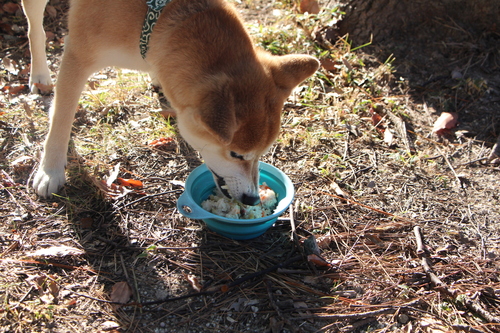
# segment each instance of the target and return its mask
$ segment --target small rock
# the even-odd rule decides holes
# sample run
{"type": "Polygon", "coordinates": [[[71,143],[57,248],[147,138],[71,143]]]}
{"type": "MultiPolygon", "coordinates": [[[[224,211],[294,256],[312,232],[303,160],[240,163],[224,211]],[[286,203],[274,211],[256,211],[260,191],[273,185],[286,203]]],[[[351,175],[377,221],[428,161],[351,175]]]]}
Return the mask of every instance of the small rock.
{"type": "Polygon", "coordinates": [[[397,319],[399,323],[403,324],[407,324],[408,323],[410,319],[408,315],[404,314],[400,314],[397,319]]]}

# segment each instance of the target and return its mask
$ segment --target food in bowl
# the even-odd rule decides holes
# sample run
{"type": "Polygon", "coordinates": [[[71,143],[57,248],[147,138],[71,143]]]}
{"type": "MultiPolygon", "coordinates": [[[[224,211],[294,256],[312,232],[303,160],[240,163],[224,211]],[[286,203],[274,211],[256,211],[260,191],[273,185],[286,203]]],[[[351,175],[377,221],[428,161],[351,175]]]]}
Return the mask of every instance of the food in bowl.
{"type": "Polygon", "coordinates": [[[276,207],[278,202],[276,193],[264,182],[263,184],[259,186],[259,194],[261,202],[258,205],[254,206],[245,205],[233,199],[226,197],[217,187],[214,191],[214,194],[212,194],[205,200],[201,204],[202,208],[214,214],[225,217],[236,219],[255,219],[271,215],[276,207]]]}

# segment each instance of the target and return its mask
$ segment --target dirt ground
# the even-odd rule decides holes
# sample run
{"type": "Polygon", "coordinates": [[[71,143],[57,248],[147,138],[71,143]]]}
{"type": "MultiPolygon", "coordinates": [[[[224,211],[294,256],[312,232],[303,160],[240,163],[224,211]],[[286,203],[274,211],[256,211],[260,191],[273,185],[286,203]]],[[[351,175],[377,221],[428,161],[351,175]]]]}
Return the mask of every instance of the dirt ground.
{"type": "MultiPolygon", "coordinates": [[[[37,164],[46,130],[46,116],[52,96],[33,95],[13,88],[27,84],[26,68],[30,61],[23,12],[2,12],[0,62],[0,204],[0,332],[500,332],[500,253],[499,162],[493,151],[500,134],[499,34],[455,34],[458,27],[442,23],[446,41],[437,38],[430,45],[424,35],[395,39],[353,51],[320,20],[309,18],[310,28],[289,17],[297,11],[292,4],[273,1],[235,1],[249,25],[306,31],[310,39],[301,46],[324,61],[317,75],[300,86],[285,104],[281,137],[262,160],[279,168],[292,179],[297,194],[291,208],[263,236],[247,241],[229,240],[208,230],[201,221],[189,220],[178,213],[176,203],[187,175],[202,162],[196,152],[174,133],[165,145],[147,144],[175,128],[175,122],[156,115],[161,106],[150,89],[123,88],[123,97],[96,102],[85,92],[77,117],[70,149],[66,186],[54,200],[40,200],[28,185],[37,164]],[[110,193],[97,186],[119,164],[119,177],[141,179],[143,189],[110,193]],[[459,125],[439,137],[431,131],[436,120],[443,111],[458,112],[459,125]],[[132,292],[126,306],[110,304],[111,296],[132,292]]],[[[65,33],[65,0],[55,0],[46,14],[50,68],[57,73],[65,33]]],[[[108,68],[90,79],[103,85],[127,75],[108,68]]],[[[0,0],[1,8],[10,1],[0,0]]]]}

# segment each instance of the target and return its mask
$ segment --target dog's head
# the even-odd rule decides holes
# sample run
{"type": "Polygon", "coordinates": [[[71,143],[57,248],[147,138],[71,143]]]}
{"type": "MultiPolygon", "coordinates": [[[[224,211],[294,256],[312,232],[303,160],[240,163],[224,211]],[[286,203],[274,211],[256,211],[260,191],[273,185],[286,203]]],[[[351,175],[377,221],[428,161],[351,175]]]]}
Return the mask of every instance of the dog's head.
{"type": "Polygon", "coordinates": [[[254,61],[243,61],[226,70],[200,79],[200,92],[196,106],[187,108],[178,114],[178,123],[180,132],[187,142],[200,152],[206,164],[213,174],[216,184],[226,196],[234,198],[244,204],[255,205],[260,201],[258,191],[259,179],[258,160],[267,151],[278,136],[282,109],[285,100],[297,85],[316,71],[319,65],[315,58],[304,55],[272,56],[263,52],[257,52],[254,61]]]}

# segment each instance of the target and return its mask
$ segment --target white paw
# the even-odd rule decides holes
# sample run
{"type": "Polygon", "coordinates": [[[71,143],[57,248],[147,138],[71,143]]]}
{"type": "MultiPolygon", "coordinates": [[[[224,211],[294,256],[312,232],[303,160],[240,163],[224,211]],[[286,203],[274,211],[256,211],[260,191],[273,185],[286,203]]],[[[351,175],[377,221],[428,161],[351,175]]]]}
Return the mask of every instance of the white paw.
{"type": "Polygon", "coordinates": [[[33,183],[33,187],[39,196],[45,198],[52,197],[53,193],[57,193],[58,190],[64,185],[65,181],[65,172],[64,167],[55,169],[45,169],[42,163],[39,168],[34,178],[33,183]]]}
{"type": "Polygon", "coordinates": [[[29,84],[30,91],[34,94],[39,94],[40,90],[36,85],[36,83],[39,83],[43,85],[45,89],[51,90],[52,84],[50,73],[47,68],[47,71],[43,71],[40,73],[34,73],[30,75],[29,84]]]}

